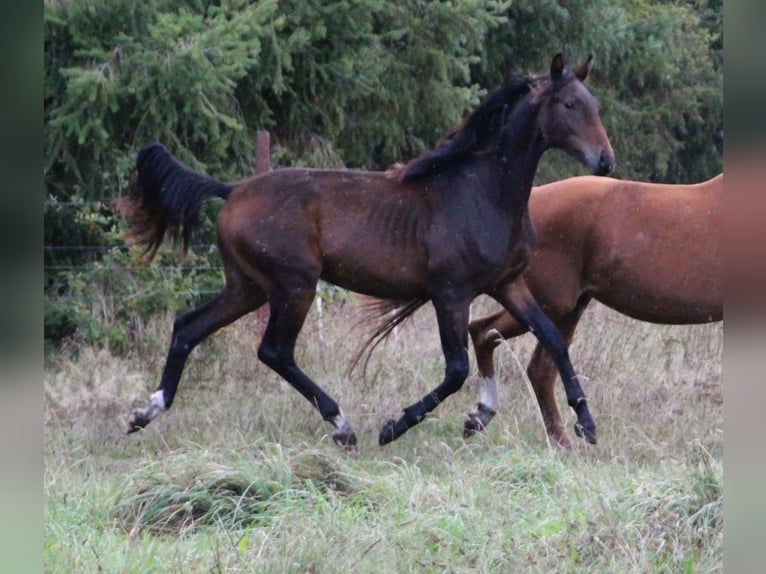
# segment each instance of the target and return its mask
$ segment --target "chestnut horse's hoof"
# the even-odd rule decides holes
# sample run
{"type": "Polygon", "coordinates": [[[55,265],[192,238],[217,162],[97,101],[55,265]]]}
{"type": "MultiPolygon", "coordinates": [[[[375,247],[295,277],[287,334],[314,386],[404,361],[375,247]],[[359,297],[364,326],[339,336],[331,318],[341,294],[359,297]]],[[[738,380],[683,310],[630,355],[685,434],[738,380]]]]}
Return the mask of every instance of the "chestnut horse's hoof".
{"type": "Polygon", "coordinates": [[[586,428],[578,423],[574,424],[574,430],[576,435],[581,438],[585,438],[586,442],[593,445],[597,444],[596,431],[596,427],[590,428],[586,428]]]}
{"type": "Polygon", "coordinates": [[[332,434],[332,438],[335,443],[350,452],[356,451],[357,437],[353,431],[337,430],[332,434]]]}
{"type": "Polygon", "coordinates": [[[147,426],[150,421],[150,419],[140,412],[134,412],[128,419],[128,426],[126,434],[130,434],[140,430],[146,426],[147,426]]]}

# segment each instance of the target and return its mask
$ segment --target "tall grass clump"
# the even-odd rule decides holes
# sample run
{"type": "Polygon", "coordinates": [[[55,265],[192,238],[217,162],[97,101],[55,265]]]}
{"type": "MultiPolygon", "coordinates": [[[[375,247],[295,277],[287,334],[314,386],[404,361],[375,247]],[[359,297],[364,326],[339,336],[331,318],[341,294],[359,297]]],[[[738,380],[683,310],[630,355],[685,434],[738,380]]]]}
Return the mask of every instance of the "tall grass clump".
{"type": "Polygon", "coordinates": [[[340,469],[336,461],[319,451],[310,451],[286,458],[280,448],[265,446],[260,450],[248,449],[246,456],[236,453],[219,454],[186,448],[139,470],[125,486],[111,512],[115,523],[131,533],[142,532],[183,535],[204,527],[217,526],[227,529],[251,528],[267,523],[278,514],[279,507],[307,497],[311,491],[328,492],[350,498],[359,490],[354,478],[340,469]]]}

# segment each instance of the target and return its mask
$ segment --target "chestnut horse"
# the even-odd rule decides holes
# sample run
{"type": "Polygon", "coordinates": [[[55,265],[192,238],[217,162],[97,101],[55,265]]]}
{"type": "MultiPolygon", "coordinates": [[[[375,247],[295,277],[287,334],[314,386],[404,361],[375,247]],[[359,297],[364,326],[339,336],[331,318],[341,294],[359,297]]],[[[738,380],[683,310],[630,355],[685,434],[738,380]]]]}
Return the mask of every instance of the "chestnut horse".
{"type": "MultiPolygon", "coordinates": [[[[723,173],[705,182],[693,185],[653,184],[588,176],[576,177],[534,188],[529,201],[530,214],[537,233],[537,245],[523,276],[534,297],[561,333],[568,348],[580,318],[592,299],[635,319],[662,324],[695,324],[719,321],[723,319],[723,173]]],[[[493,362],[494,349],[502,340],[524,334],[529,328],[504,311],[471,321],[470,332],[476,354],[480,381],[480,397],[478,409],[468,415],[464,428],[467,436],[487,425],[498,409],[496,374],[493,362]]],[[[538,343],[526,371],[536,394],[548,435],[553,443],[567,448],[571,445],[565,433],[555,398],[556,367],[545,349],[538,343]]]]}
{"type": "Polygon", "coordinates": [[[177,318],[160,384],[145,408],[135,411],[128,420],[129,432],[139,429],[171,406],[186,360],[192,349],[210,334],[269,302],[270,314],[257,357],[290,383],[334,426],[333,440],[347,447],[354,447],[357,438],[337,403],[300,369],[294,358],[294,348],[320,278],[349,290],[395,302],[399,310],[377,334],[384,337],[397,323],[430,300],[435,308],[446,367],[442,384],[407,408],[398,421],[386,421],[378,437],[381,445],[396,439],[461,387],[469,372],[468,326],[470,302],[480,294],[490,294],[533,330],[557,359],[566,391],[588,440],[595,442],[595,426],[567,355],[565,343],[524,286],[513,281],[527,263],[533,231],[526,206],[539,160],[547,148],[561,148],[599,174],[607,174],[613,168],[614,154],[599,117],[597,101],[583,84],[592,66],[592,57],[574,71],[565,67],[561,53],[552,59],[549,75],[514,77],[490,95],[430,152],[386,172],[343,170],[279,169],[231,185],[197,173],[177,161],[160,144],[151,144],[138,152],[136,181],[122,208],[129,225],[129,237],[151,260],[167,232],[187,248],[195,230],[202,202],[215,196],[226,200],[217,218],[217,242],[224,266],[225,286],[211,302],[177,318]]]}

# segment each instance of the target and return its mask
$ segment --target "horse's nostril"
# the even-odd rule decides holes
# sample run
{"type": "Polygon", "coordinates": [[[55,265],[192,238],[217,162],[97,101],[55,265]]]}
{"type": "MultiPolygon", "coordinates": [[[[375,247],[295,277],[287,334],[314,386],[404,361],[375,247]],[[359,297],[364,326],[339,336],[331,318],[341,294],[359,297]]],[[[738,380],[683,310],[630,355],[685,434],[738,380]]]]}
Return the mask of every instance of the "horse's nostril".
{"type": "Polygon", "coordinates": [[[613,170],[614,164],[614,159],[608,154],[602,151],[599,161],[599,169],[600,175],[605,175],[609,173],[613,170]]]}

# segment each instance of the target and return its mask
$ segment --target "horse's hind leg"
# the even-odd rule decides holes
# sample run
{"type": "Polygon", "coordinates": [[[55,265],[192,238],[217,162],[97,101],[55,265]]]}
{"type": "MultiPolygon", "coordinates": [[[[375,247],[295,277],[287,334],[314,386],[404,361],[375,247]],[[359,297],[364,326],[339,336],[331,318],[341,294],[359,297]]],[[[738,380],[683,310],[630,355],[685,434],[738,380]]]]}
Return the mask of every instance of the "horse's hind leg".
{"type": "Polygon", "coordinates": [[[260,306],[266,301],[266,296],[260,289],[252,288],[245,291],[228,283],[219,295],[211,301],[181,316],[175,321],[169,349],[160,384],[157,390],[150,398],[150,403],[144,408],[136,411],[128,418],[128,432],[134,432],[144,427],[153,419],[171,406],[188,356],[197,345],[211,334],[260,306]]]}
{"type": "Polygon", "coordinates": [[[565,449],[570,449],[572,445],[566,434],[555,397],[555,385],[557,374],[557,368],[551,356],[545,349],[540,341],[536,346],[531,359],[527,367],[527,374],[536,396],[547,434],[552,445],[559,446],[565,449]]]}
{"type": "Polygon", "coordinates": [[[479,375],[479,398],[477,409],[468,413],[464,426],[464,436],[468,438],[479,431],[483,431],[496,414],[499,408],[499,397],[497,389],[497,381],[494,364],[494,352],[497,346],[505,339],[525,333],[527,329],[521,325],[504,310],[502,310],[491,315],[473,320],[469,325],[469,331],[473,344],[479,375]]]}
{"type": "MultiPolygon", "coordinates": [[[[514,281],[504,286],[503,290],[493,294],[517,320],[538,338],[539,342],[548,353],[556,366],[565,388],[568,404],[576,413],[578,420],[575,427],[576,433],[592,444],[596,444],[596,427],[588,408],[585,396],[570,361],[566,342],[556,327],[544,313],[532,296],[523,278],[517,277],[514,281]]],[[[541,403],[541,409],[550,407],[558,414],[553,397],[544,398],[546,407],[541,403]]],[[[560,428],[560,415],[557,423],[554,418],[550,423],[560,428]]],[[[538,386],[542,389],[546,386],[542,383],[538,386]]],[[[534,388],[538,394],[538,387],[534,388]]]]}
{"type": "Polygon", "coordinates": [[[295,344],[315,295],[315,285],[308,287],[275,290],[281,294],[270,297],[270,317],[258,353],[259,359],[285,379],[313,405],[318,409],[323,419],[332,423],[336,429],[332,436],[335,442],[352,450],[357,442],[356,436],[336,402],[331,398],[297,366],[294,356],[295,344]],[[290,293],[289,298],[281,293],[290,293]]]}
{"type": "Polygon", "coordinates": [[[445,376],[442,383],[430,393],[417,402],[404,409],[404,414],[398,421],[390,420],[385,423],[379,434],[379,444],[384,445],[396,439],[413,426],[422,421],[427,413],[431,411],[449,396],[459,390],[467,377],[469,370],[467,330],[470,300],[454,298],[445,300],[436,297],[432,300],[436,311],[443,353],[445,360],[445,376]]]}

